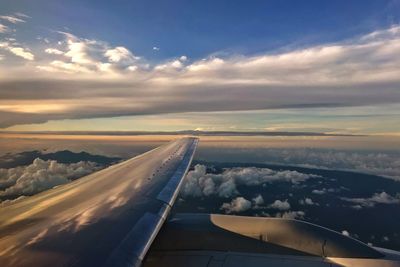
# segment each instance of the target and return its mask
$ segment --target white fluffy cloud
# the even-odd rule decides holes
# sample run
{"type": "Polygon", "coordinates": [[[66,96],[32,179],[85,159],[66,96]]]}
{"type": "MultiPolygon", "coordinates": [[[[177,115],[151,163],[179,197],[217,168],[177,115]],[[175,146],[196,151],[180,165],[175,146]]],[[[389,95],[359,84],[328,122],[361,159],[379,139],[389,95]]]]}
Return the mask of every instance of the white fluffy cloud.
{"type": "Polygon", "coordinates": [[[108,49],[105,53],[104,55],[107,57],[110,62],[119,62],[124,60],[131,61],[138,60],[139,58],[134,56],[127,48],[120,46],[112,49],[108,49]]]}
{"type": "Polygon", "coordinates": [[[317,203],[316,203],[310,198],[306,198],[303,200],[302,198],[299,202],[299,204],[304,205],[317,205],[317,203]]]}
{"type": "Polygon", "coordinates": [[[74,38],[72,38],[68,40],[68,50],[65,54],[65,56],[70,58],[71,62],[74,63],[84,65],[92,64],[94,63],[92,59],[90,57],[88,53],[91,44],[95,44],[95,41],[83,40],[78,40],[74,38]]]}
{"type": "Polygon", "coordinates": [[[185,61],[187,61],[187,57],[185,56],[181,56],[180,58],[176,59],[174,59],[165,63],[157,65],[154,68],[155,71],[178,71],[182,70],[185,66],[185,61]]]}
{"type": "Polygon", "coordinates": [[[109,78],[110,76],[135,71],[140,67],[136,64],[141,59],[134,55],[126,48],[121,46],[110,48],[108,44],[100,41],[79,38],[72,34],[63,32],[59,32],[64,36],[65,40],[56,44],[52,48],[48,48],[44,50],[47,54],[55,56],[63,55],[65,57],[61,57],[54,58],[46,63],[42,62],[38,65],[36,65],[36,69],[40,70],[44,75],[46,72],[59,73],[89,75],[96,73],[101,73],[109,78]]]}
{"type": "Polygon", "coordinates": [[[262,196],[262,195],[259,194],[259,195],[252,199],[253,202],[255,206],[259,206],[263,204],[264,204],[264,200],[262,196]]]}
{"type": "Polygon", "coordinates": [[[303,219],[305,215],[305,212],[301,211],[286,211],[288,212],[278,213],[275,216],[275,217],[287,219],[303,219]]]}
{"type": "Polygon", "coordinates": [[[245,211],[250,209],[251,207],[251,202],[248,200],[242,197],[238,197],[234,199],[229,203],[223,203],[222,207],[221,205],[221,210],[224,210],[226,214],[227,213],[237,213],[245,211]]]}
{"type": "Polygon", "coordinates": [[[88,174],[97,170],[101,167],[92,162],[82,162],[67,164],[58,163],[57,161],[51,160],[45,161],[38,158],[30,165],[7,169],[0,169],[0,188],[4,188],[0,192],[0,197],[14,197],[24,195],[32,195],[51,188],[58,185],[66,183],[72,180],[88,174]]]}
{"type": "Polygon", "coordinates": [[[392,196],[383,191],[384,192],[379,193],[375,193],[374,195],[369,198],[346,198],[344,197],[340,199],[356,204],[354,208],[358,209],[364,207],[369,207],[367,208],[373,207],[377,204],[400,204],[400,196],[392,196]]]}
{"type": "Polygon", "coordinates": [[[280,210],[289,210],[291,208],[290,204],[287,199],[283,201],[279,200],[275,200],[273,203],[268,206],[268,208],[280,210]]]}
{"type": "Polygon", "coordinates": [[[8,42],[0,42],[0,49],[4,49],[4,50],[8,51],[17,56],[31,61],[34,60],[34,56],[31,52],[26,49],[22,47],[20,47],[15,44],[8,42]]]}
{"type": "Polygon", "coordinates": [[[278,182],[289,182],[295,184],[302,182],[310,178],[320,177],[316,175],[302,173],[295,171],[276,171],[266,168],[260,168],[250,167],[242,168],[238,167],[225,169],[221,174],[206,173],[206,166],[202,165],[196,165],[194,170],[190,171],[186,177],[185,182],[183,186],[182,193],[185,196],[192,196],[197,197],[204,196],[217,195],[221,197],[227,198],[232,196],[238,194],[237,186],[243,185],[250,186],[254,186],[269,183],[278,182]]]}

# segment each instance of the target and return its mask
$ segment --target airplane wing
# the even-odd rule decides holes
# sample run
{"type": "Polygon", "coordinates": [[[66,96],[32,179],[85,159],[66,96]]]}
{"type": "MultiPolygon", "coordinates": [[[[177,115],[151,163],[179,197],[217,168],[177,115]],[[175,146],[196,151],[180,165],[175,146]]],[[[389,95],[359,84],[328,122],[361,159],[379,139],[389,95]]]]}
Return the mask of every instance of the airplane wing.
{"type": "Polygon", "coordinates": [[[124,267],[130,266],[157,267],[161,266],[184,267],[248,267],[265,266],[288,267],[296,266],[331,267],[335,266],[368,267],[378,266],[389,267],[400,267],[400,252],[371,247],[359,241],[322,227],[301,221],[271,218],[264,218],[209,214],[177,214],[167,217],[181,187],[182,181],[189,167],[198,142],[197,138],[183,138],[167,144],[134,158],[92,174],[70,183],[16,202],[0,209],[0,267],[51,266],[69,266],[73,267],[90,266],[103,266],[124,267]]]}
{"type": "Polygon", "coordinates": [[[183,138],[167,144],[141,155],[87,176],[70,183],[0,208],[0,267],[16,266],[139,266],[166,218],[175,200],[183,179],[191,163],[198,142],[197,138],[183,138]]]}
{"type": "Polygon", "coordinates": [[[152,245],[145,259],[143,267],[171,266],[176,267],[194,266],[199,267],[259,267],[264,266],[287,267],[400,267],[400,253],[395,251],[372,247],[352,238],[320,226],[302,221],[278,218],[237,216],[213,214],[176,214],[165,223],[152,245]]]}

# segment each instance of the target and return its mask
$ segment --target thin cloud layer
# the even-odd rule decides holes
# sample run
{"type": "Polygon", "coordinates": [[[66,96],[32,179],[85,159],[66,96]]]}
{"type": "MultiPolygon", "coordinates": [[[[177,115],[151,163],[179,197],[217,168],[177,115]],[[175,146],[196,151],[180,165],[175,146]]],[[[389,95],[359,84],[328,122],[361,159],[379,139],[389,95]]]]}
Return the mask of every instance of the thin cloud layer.
{"type": "Polygon", "coordinates": [[[284,52],[270,52],[253,56],[233,55],[222,58],[213,56],[198,60],[192,60],[180,55],[165,62],[153,64],[121,45],[114,46],[102,41],[80,38],[70,33],[58,33],[56,41],[46,43],[44,47],[30,50],[16,41],[1,40],[0,50],[7,51],[4,62],[13,61],[11,54],[31,62],[21,62],[10,67],[0,66],[0,128],[18,124],[43,122],[51,120],[107,117],[169,113],[292,108],[332,107],[374,105],[400,102],[400,67],[400,26],[393,27],[340,43],[321,45],[284,52]],[[58,107],[49,109],[52,104],[58,107]]]}
{"type": "Polygon", "coordinates": [[[400,195],[398,196],[392,196],[384,191],[380,193],[375,193],[374,195],[369,198],[346,198],[344,197],[340,199],[356,204],[352,206],[353,208],[358,209],[365,207],[370,208],[374,207],[377,204],[400,204],[400,195]]]}
{"type": "MultiPolygon", "coordinates": [[[[26,21],[22,19],[17,16],[7,15],[1,15],[0,18],[0,20],[6,21],[14,24],[21,23],[27,22],[26,21]]],[[[16,15],[20,15],[23,13],[18,13],[16,15]]]]}
{"type": "MultiPolygon", "coordinates": [[[[343,150],[315,149],[265,149],[262,153],[265,162],[283,164],[295,165],[313,168],[335,169],[348,170],[356,170],[359,172],[374,174],[396,180],[400,180],[400,162],[399,158],[400,154],[396,152],[355,151],[343,150]]],[[[314,192],[317,193],[326,193],[324,192],[314,192]]]]}
{"type": "Polygon", "coordinates": [[[0,23],[0,33],[4,33],[10,30],[9,29],[7,26],[6,26],[0,23]]]}

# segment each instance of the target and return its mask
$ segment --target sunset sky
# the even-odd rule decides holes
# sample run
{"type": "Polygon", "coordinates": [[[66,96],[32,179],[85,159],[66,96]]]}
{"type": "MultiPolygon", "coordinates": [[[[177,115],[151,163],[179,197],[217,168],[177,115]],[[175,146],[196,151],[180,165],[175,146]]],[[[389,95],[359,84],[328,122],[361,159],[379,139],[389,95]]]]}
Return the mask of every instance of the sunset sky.
{"type": "Polygon", "coordinates": [[[299,131],[339,133],[400,135],[400,0],[383,1],[279,1],[155,1],[3,0],[0,4],[0,131],[32,131],[127,130],[170,131],[191,129],[204,130],[260,131],[299,131]]]}

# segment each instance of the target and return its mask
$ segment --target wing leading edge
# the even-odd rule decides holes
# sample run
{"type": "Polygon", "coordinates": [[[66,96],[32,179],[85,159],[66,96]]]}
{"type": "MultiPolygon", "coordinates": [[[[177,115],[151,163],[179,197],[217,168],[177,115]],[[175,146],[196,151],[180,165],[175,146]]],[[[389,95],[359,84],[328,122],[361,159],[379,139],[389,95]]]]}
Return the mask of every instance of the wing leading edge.
{"type": "Polygon", "coordinates": [[[198,142],[197,138],[183,138],[167,144],[139,156],[87,176],[73,182],[11,204],[0,209],[0,266],[74,266],[139,266],[151,244],[165,220],[176,198],[183,179],[188,170],[198,142]]]}

